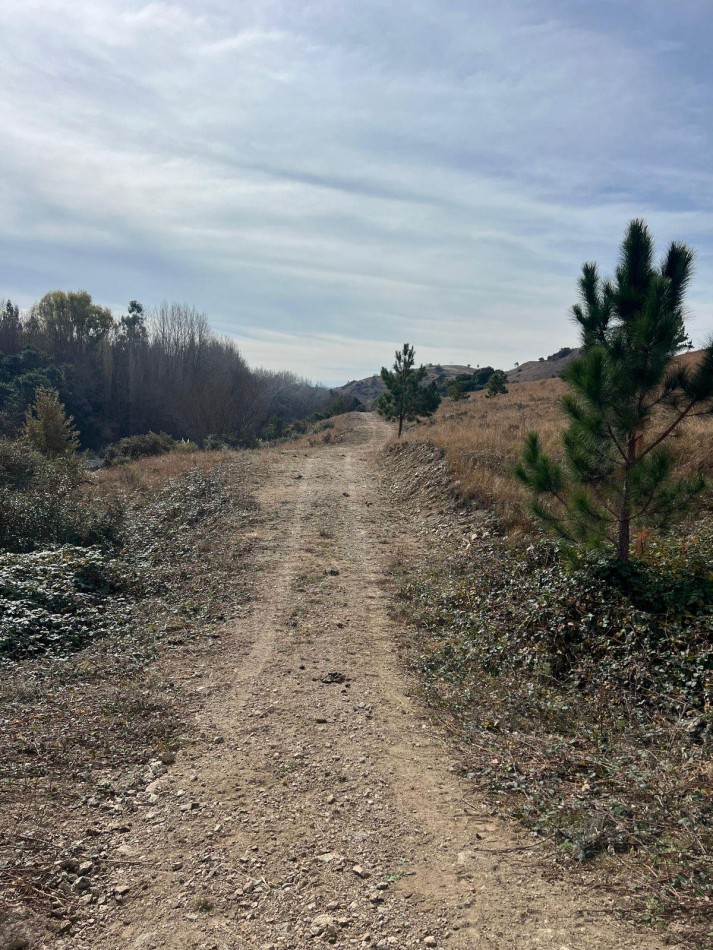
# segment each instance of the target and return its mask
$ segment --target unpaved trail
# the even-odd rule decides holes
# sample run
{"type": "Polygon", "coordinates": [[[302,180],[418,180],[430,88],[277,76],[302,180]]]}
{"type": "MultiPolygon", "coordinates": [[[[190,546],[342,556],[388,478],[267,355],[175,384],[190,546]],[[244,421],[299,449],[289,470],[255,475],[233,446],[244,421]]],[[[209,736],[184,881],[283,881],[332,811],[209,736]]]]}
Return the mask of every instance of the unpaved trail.
{"type": "Polygon", "coordinates": [[[122,837],[114,884],[127,889],[120,906],[68,940],[66,946],[104,948],[304,948],[330,942],[346,946],[604,950],[660,947],[655,937],[632,933],[602,912],[602,901],[542,879],[532,852],[520,849],[511,832],[487,817],[465,782],[450,770],[453,754],[410,691],[413,686],[399,660],[390,606],[393,596],[388,568],[397,545],[406,558],[419,555],[407,526],[402,530],[379,487],[380,448],[391,433],[372,413],[352,416],[343,442],[267,453],[259,500],[264,512],[255,563],[256,597],[251,609],[225,632],[221,644],[195,656],[195,669],[175,669],[176,677],[192,677],[201,696],[194,740],[148,788],[122,837]]]}

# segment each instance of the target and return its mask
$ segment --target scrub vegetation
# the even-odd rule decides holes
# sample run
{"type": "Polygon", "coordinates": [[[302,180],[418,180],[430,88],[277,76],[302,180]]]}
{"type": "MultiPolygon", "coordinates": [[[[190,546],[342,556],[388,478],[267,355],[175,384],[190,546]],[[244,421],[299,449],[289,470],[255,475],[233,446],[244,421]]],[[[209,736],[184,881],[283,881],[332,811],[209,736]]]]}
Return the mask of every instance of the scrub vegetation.
{"type": "Polygon", "coordinates": [[[584,302],[574,312],[582,328],[582,348],[560,378],[513,384],[495,400],[482,393],[446,402],[431,421],[406,431],[406,452],[425,444],[443,452],[459,502],[473,513],[475,527],[460,548],[448,544],[403,583],[404,609],[414,634],[413,661],[424,676],[426,694],[463,743],[465,772],[497,812],[520,819],[557,862],[589,872],[592,881],[617,893],[620,907],[699,946],[712,945],[713,789],[713,495],[709,487],[713,478],[713,348],[687,354],[682,299],[690,271],[691,252],[674,244],[660,268],[653,267],[650,236],[641,222],[631,223],[615,282],[601,282],[593,265],[585,265],[580,286],[584,302]]]}

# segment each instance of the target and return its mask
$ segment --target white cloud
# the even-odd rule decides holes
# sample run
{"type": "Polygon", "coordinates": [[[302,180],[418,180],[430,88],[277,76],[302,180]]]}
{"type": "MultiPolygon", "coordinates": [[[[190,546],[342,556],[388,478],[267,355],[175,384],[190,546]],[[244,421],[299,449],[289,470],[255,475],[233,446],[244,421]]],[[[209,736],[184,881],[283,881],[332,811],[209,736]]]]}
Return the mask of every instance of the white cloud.
{"type": "Polygon", "coordinates": [[[609,270],[627,219],[645,214],[662,246],[675,236],[698,247],[699,275],[692,295],[699,335],[713,328],[710,302],[713,289],[712,174],[707,164],[713,137],[707,102],[707,20],[695,0],[683,4],[681,23],[663,16],[651,28],[611,18],[611,8],[544,2],[422,3],[406,11],[375,0],[294,4],[272,0],[190,3],[31,0],[23,5],[0,5],[5,44],[0,66],[2,244],[13,248],[14,274],[0,270],[0,295],[38,296],[64,271],[68,286],[82,283],[102,301],[140,297],[149,305],[169,295],[205,307],[218,327],[245,336],[254,326],[275,333],[245,339],[247,357],[330,381],[380,366],[404,338],[419,342],[423,359],[504,364],[553,351],[573,338],[566,316],[582,260],[594,258],[609,270]]]}

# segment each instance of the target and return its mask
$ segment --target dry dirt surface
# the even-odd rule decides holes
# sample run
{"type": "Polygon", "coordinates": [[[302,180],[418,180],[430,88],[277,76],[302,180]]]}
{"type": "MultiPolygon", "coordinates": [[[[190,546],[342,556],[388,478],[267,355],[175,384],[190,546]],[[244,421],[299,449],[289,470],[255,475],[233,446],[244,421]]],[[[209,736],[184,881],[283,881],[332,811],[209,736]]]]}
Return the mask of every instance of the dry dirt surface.
{"type": "Polygon", "coordinates": [[[403,559],[427,556],[404,517],[393,511],[382,471],[390,428],[374,414],[355,414],[343,425],[341,442],[267,451],[262,454],[253,605],[226,628],[218,645],[176,659],[175,677],[187,679],[196,695],[193,737],[171,762],[156,763],[127,823],[116,831],[110,850],[117,856],[110,884],[113,897],[52,946],[99,950],[166,950],[176,948],[283,950],[334,944],[338,946],[594,950],[661,947],[654,935],[632,931],[612,919],[602,898],[543,878],[531,843],[491,818],[456,771],[453,753],[414,694],[415,687],[399,654],[390,569],[396,548],[403,559]]]}

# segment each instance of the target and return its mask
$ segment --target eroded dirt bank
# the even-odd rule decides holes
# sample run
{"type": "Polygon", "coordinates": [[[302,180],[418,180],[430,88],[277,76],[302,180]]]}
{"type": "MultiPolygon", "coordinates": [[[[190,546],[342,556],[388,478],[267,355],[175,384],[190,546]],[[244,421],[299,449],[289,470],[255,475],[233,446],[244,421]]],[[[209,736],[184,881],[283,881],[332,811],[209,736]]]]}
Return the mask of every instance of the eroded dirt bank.
{"type": "Polygon", "coordinates": [[[390,607],[394,593],[389,569],[396,551],[405,561],[426,555],[380,481],[381,450],[391,431],[373,414],[356,414],[347,422],[343,441],[298,450],[290,447],[265,454],[260,486],[255,561],[255,599],[250,609],[227,626],[219,643],[175,657],[173,674],[197,695],[193,740],[172,761],[149,770],[135,807],[113,835],[112,898],[91,908],[92,916],[52,946],[103,950],[183,948],[305,948],[327,943],[348,946],[605,950],[660,947],[657,937],[632,933],[611,919],[601,901],[544,880],[535,859],[506,828],[491,820],[453,769],[453,753],[412,693],[413,686],[400,661],[390,607]]]}

